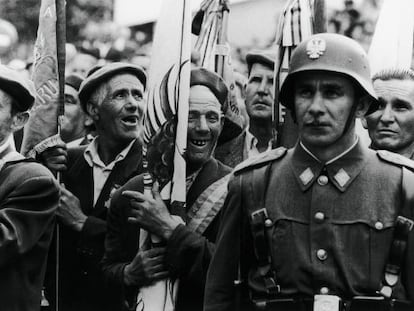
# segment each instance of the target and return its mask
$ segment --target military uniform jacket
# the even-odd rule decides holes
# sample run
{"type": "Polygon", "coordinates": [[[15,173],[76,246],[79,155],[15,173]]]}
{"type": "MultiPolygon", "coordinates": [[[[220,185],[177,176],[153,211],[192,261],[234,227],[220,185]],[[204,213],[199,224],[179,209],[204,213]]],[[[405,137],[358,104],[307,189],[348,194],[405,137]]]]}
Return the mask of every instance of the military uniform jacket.
{"type": "MultiPolygon", "coordinates": [[[[219,213],[207,227],[202,235],[194,232],[183,225],[177,226],[166,246],[166,262],[171,276],[180,278],[176,307],[176,311],[193,311],[202,310],[204,290],[207,270],[213,251],[219,224],[219,213]]],[[[140,227],[127,222],[128,214],[130,209],[128,200],[121,196],[122,191],[126,190],[143,191],[142,175],[132,179],[115,193],[108,216],[108,231],[105,246],[105,255],[103,261],[103,268],[105,276],[119,287],[123,287],[123,271],[126,265],[132,261],[138,251],[140,227]]],[[[194,181],[187,194],[187,206],[190,208],[207,187],[230,173],[231,169],[212,158],[203,167],[194,181]]],[[[128,306],[133,306],[138,292],[138,287],[124,288],[124,295],[128,306]]]]}
{"type": "Polygon", "coordinates": [[[42,165],[25,160],[6,163],[0,171],[0,309],[6,311],[36,311],[40,310],[41,291],[45,272],[47,255],[54,228],[56,211],[59,197],[58,185],[51,173],[42,165]]]}
{"type": "MultiPolygon", "coordinates": [[[[397,216],[401,213],[402,169],[404,165],[413,166],[411,161],[400,156],[383,151],[375,152],[358,143],[353,149],[329,165],[318,162],[299,145],[288,151],[281,149],[272,150],[250,164],[236,170],[234,178],[229,182],[229,191],[225,205],[215,254],[210,265],[206,286],[205,311],[234,310],[233,304],[235,292],[233,281],[237,278],[238,264],[240,259],[243,283],[257,293],[265,289],[260,279],[256,278],[254,269],[257,265],[245,205],[256,190],[253,185],[241,191],[243,179],[247,174],[264,165],[270,165],[264,204],[273,225],[269,228],[270,250],[272,265],[281,289],[279,297],[311,297],[322,292],[337,295],[346,300],[358,295],[374,295],[379,291],[392,240],[393,228],[397,216]]],[[[397,285],[394,291],[394,297],[404,299],[414,299],[414,244],[411,234],[401,281],[397,285]]]]}
{"type": "MultiPolygon", "coordinates": [[[[67,189],[73,193],[80,201],[82,211],[88,217],[81,232],[76,232],[65,226],[60,225],[60,301],[59,305],[61,311],[94,311],[112,310],[119,297],[117,288],[112,288],[104,282],[100,265],[104,250],[104,242],[107,229],[106,219],[111,197],[115,190],[120,187],[132,177],[142,172],[142,153],[140,144],[137,140],[132,146],[126,157],[121,161],[117,162],[110,174],[94,206],[93,205],[94,188],[93,179],[93,168],[89,166],[84,157],[85,145],[68,150],[68,169],[63,175],[63,181],[67,189]]],[[[53,309],[55,300],[53,296],[54,292],[54,279],[53,275],[55,254],[50,254],[49,270],[47,289],[49,301],[53,309]]]]}

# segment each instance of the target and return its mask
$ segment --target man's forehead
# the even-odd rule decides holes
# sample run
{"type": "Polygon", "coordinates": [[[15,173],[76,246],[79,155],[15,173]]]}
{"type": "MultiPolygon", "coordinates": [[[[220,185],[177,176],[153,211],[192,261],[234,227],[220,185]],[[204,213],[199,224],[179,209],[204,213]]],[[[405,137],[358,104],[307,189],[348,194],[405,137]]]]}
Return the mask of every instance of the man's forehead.
{"type": "Polygon", "coordinates": [[[192,109],[203,109],[204,105],[206,107],[217,109],[221,109],[221,105],[219,101],[214,94],[208,87],[201,85],[195,85],[190,88],[189,105],[191,110],[192,109]]]}
{"type": "Polygon", "coordinates": [[[114,89],[127,87],[130,88],[134,88],[143,90],[144,88],[143,84],[141,82],[135,75],[128,73],[119,73],[121,74],[117,74],[109,79],[108,84],[110,87],[114,89]]]}
{"type": "Polygon", "coordinates": [[[414,106],[414,81],[409,79],[399,80],[401,79],[383,80],[378,79],[373,82],[374,89],[378,96],[384,99],[400,98],[412,103],[414,106]]]}

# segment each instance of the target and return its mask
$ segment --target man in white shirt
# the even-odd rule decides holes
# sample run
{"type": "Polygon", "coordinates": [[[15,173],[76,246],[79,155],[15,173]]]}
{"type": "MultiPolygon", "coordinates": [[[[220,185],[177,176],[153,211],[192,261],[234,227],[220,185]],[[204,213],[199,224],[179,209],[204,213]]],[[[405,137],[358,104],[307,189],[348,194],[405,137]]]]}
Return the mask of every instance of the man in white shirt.
{"type": "MultiPolygon", "coordinates": [[[[142,169],[140,136],[142,128],[146,74],[140,67],[124,63],[112,63],[102,67],[88,76],[80,86],[79,96],[83,110],[92,118],[98,134],[88,147],[83,146],[74,148],[46,160],[47,166],[64,170],[63,179],[65,185],[61,190],[61,197],[58,218],[63,225],[61,229],[61,275],[59,305],[61,311],[78,310],[109,310],[116,302],[117,297],[116,289],[109,289],[103,282],[99,264],[103,254],[107,211],[112,193],[131,177],[140,173],[142,169]]],[[[52,304],[56,301],[51,297],[52,304]]]]}

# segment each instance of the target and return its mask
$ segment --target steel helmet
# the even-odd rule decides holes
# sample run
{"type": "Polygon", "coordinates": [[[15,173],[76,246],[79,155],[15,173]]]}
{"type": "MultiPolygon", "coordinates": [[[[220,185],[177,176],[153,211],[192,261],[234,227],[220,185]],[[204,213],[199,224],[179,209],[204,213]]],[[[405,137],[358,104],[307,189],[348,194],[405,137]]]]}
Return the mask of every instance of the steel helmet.
{"type": "Polygon", "coordinates": [[[370,96],[375,99],[377,98],[372,85],[368,56],[361,46],[354,40],[341,35],[329,33],[319,33],[311,36],[307,39],[301,42],[294,51],[291,58],[288,74],[281,87],[279,98],[281,103],[291,110],[293,109],[293,81],[298,73],[309,71],[326,71],[343,74],[351,78],[361,90],[361,94],[370,96]]]}

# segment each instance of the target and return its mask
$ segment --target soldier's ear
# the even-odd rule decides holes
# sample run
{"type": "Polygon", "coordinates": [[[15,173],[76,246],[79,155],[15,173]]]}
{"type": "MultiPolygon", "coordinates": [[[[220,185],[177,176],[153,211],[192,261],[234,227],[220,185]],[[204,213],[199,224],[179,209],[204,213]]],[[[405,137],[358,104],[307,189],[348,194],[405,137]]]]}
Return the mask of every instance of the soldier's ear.
{"type": "Polygon", "coordinates": [[[11,128],[13,132],[17,131],[23,128],[29,118],[29,112],[27,111],[23,111],[25,112],[18,112],[13,115],[12,121],[11,128]]]}
{"type": "Polygon", "coordinates": [[[366,114],[372,102],[372,99],[368,96],[364,96],[360,98],[357,105],[356,113],[356,117],[362,119],[366,114]]]}

